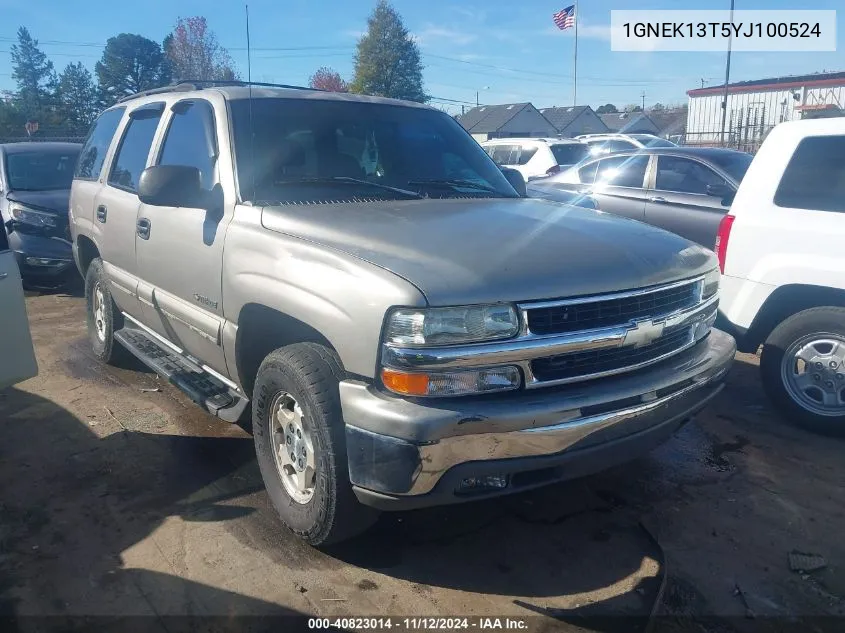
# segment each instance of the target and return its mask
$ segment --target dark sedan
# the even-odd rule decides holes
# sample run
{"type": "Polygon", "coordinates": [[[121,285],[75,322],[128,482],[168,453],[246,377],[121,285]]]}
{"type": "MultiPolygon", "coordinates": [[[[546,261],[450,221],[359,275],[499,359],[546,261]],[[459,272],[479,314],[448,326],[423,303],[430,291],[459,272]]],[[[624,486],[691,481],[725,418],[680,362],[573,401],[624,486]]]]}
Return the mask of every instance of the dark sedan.
{"type": "Polygon", "coordinates": [[[38,288],[55,288],[76,277],[68,224],[69,195],[74,171],[81,146],[73,143],[23,142],[0,145],[0,213],[4,230],[7,234],[10,247],[14,252],[25,284],[38,288]]]}
{"type": "Polygon", "coordinates": [[[750,154],[727,149],[676,147],[672,148],[650,148],[637,151],[616,153],[588,160],[557,175],[531,183],[529,195],[568,202],[574,192],[592,196],[602,211],[639,220],[665,229],[712,249],[721,219],[727,212],[738,187],[753,158],[750,154]]]}

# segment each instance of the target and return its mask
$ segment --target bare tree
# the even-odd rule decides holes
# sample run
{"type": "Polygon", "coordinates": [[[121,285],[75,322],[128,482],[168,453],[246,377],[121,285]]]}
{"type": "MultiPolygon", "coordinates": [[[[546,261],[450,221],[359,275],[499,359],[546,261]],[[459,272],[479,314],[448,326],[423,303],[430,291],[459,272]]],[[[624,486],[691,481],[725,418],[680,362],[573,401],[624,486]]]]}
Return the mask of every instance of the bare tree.
{"type": "Polygon", "coordinates": [[[348,92],[349,88],[347,82],[343,80],[339,73],[330,68],[325,66],[320,68],[309,78],[309,86],[316,89],[334,92],[348,92]]]}
{"type": "Polygon", "coordinates": [[[164,39],[164,49],[169,61],[173,80],[231,80],[239,78],[234,68],[234,64],[228,52],[219,44],[215,35],[208,27],[206,18],[201,16],[179,18],[173,32],[164,39]]]}

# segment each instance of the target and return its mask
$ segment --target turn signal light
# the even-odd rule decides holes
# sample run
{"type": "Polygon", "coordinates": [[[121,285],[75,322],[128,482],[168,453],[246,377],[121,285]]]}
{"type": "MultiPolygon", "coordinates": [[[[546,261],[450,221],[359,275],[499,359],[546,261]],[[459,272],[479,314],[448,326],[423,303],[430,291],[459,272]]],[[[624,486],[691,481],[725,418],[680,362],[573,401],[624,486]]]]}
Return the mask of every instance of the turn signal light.
{"type": "Polygon", "coordinates": [[[386,388],[394,392],[407,395],[423,396],[428,395],[429,383],[429,378],[427,374],[401,372],[389,369],[382,369],[382,381],[386,388]]]}
{"type": "Polygon", "coordinates": [[[381,375],[384,386],[389,390],[397,394],[413,396],[433,396],[448,397],[514,390],[521,386],[521,375],[517,367],[510,366],[428,373],[409,373],[387,368],[382,369],[381,375]]]}

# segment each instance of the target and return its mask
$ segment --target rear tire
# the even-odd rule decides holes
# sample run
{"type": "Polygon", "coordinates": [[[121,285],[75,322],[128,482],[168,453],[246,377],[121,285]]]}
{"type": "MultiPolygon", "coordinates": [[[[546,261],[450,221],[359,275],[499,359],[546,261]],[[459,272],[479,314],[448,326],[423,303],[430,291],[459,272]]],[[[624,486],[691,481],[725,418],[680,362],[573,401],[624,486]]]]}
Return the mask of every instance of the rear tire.
{"type": "Polygon", "coordinates": [[[87,324],[88,332],[94,354],[99,360],[109,364],[115,364],[125,355],[125,351],[114,339],[114,332],[122,328],[124,324],[123,316],[114,303],[100,258],[96,258],[90,264],[85,277],[85,293],[87,308],[87,324]]]}
{"type": "Polygon", "coordinates": [[[331,349],[312,343],[300,343],[278,349],[266,357],[259,368],[253,394],[253,432],[258,462],[269,497],[282,520],[293,532],[314,546],[328,545],[353,537],[371,525],[379,515],[376,511],[359,503],[349,482],[344,428],[338,386],[343,374],[338,358],[331,349]]]}
{"type": "Polygon", "coordinates": [[[831,307],[819,307],[802,311],[786,319],[773,330],[764,344],[761,356],[760,367],[763,385],[768,395],[790,420],[813,431],[833,435],[845,435],[845,308],[831,307]]]}

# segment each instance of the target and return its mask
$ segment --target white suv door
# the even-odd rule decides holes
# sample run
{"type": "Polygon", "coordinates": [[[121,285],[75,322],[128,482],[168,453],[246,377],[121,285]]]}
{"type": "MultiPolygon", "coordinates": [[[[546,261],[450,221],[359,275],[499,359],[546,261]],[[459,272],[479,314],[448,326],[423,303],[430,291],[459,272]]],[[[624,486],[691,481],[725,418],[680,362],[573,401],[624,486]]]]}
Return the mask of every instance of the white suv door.
{"type": "Polygon", "coordinates": [[[9,249],[5,230],[0,226],[0,307],[0,371],[0,388],[4,388],[37,375],[37,367],[26,312],[24,296],[18,267],[14,255],[9,249]]]}

